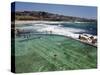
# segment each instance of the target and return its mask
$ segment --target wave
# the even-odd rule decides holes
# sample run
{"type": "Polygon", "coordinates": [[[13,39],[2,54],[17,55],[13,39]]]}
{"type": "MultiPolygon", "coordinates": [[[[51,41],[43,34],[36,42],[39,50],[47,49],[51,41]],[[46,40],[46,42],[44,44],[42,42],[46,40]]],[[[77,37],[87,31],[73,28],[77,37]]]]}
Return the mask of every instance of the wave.
{"type": "MultiPolygon", "coordinates": [[[[78,38],[80,34],[85,33],[87,32],[85,31],[87,30],[73,27],[65,27],[60,23],[57,22],[51,24],[54,24],[52,25],[50,24],[52,23],[46,23],[42,22],[44,23],[40,22],[42,23],[38,22],[36,23],[31,23],[31,25],[23,27],[19,27],[22,29],[31,30],[35,31],[34,30],[41,33],[51,34],[49,33],[55,34],[67,36],[69,36],[73,38],[78,38]]],[[[89,33],[88,35],[90,35],[89,33]]]]}
{"type": "Polygon", "coordinates": [[[32,26],[39,32],[43,32],[46,33],[44,32],[48,33],[52,32],[52,34],[56,34],[60,35],[69,36],[74,38],[78,38],[79,34],[74,34],[80,32],[85,32],[85,30],[83,29],[74,28],[66,27],[61,27],[60,25],[56,25],[42,24],[37,24],[39,25],[36,24],[32,26]]]}

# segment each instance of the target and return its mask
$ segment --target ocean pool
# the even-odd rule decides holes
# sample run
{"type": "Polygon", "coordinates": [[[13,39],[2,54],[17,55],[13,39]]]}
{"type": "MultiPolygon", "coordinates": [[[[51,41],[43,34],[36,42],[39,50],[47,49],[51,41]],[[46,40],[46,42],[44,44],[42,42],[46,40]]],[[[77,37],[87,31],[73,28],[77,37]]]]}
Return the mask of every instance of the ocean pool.
{"type": "Polygon", "coordinates": [[[39,34],[35,34],[28,38],[20,37],[16,37],[15,40],[15,62],[16,72],[36,72],[51,71],[55,71],[68,70],[83,69],[87,69],[96,68],[97,66],[97,48],[83,43],[67,37],[59,35],[47,34],[49,35],[39,34]]]}

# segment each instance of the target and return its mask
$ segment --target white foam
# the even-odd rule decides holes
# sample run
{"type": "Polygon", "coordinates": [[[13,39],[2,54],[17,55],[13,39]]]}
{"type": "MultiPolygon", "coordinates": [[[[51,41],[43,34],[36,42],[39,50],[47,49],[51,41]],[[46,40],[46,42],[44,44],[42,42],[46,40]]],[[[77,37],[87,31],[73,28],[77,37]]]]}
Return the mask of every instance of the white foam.
{"type": "MultiPolygon", "coordinates": [[[[75,32],[82,32],[86,30],[78,29],[74,28],[62,27],[58,25],[59,26],[55,25],[51,25],[41,24],[42,25],[44,26],[40,28],[42,29],[37,29],[37,31],[42,32],[48,32],[48,34],[51,30],[52,32],[52,34],[57,34],[61,35],[68,36],[75,38],[78,38],[79,34],[75,34],[75,32]]],[[[38,24],[38,26],[39,26],[39,25],[38,24]]]]}
{"type": "MultiPolygon", "coordinates": [[[[50,31],[52,31],[52,34],[58,34],[59,35],[69,36],[73,38],[78,38],[79,37],[79,34],[75,34],[79,32],[80,33],[80,32],[85,32],[85,30],[84,29],[78,29],[78,28],[62,27],[62,25],[61,25],[62,23],[72,23],[72,22],[64,22],[64,21],[27,21],[25,22],[24,20],[23,22],[16,22],[16,23],[22,23],[22,24],[25,23],[25,24],[28,23],[28,24],[32,24],[32,26],[28,26],[28,27],[23,27],[28,29],[34,29],[37,30],[38,32],[42,32],[45,33],[46,32],[46,33],[50,33],[50,31]],[[53,24],[53,25],[50,25],[50,24],[53,24]],[[55,26],[54,24],[56,24],[55,26]],[[57,25],[58,24],[58,25],[57,25]]],[[[89,34],[88,35],[89,35],[89,34]]]]}

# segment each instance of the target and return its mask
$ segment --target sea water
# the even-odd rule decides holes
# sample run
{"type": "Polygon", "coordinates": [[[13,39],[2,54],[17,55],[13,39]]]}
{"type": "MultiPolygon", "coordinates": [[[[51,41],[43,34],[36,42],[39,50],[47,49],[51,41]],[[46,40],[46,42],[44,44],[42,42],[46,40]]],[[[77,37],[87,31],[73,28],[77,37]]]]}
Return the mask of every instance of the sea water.
{"type": "Polygon", "coordinates": [[[69,36],[73,38],[78,38],[79,36],[79,34],[86,34],[90,35],[97,36],[97,23],[57,23],[55,24],[51,23],[53,24],[49,23],[29,23],[31,24],[26,24],[16,25],[16,28],[26,30],[28,30],[33,33],[39,33],[43,34],[41,33],[48,34],[49,34],[51,30],[52,34],[56,34],[60,35],[69,36]]]}

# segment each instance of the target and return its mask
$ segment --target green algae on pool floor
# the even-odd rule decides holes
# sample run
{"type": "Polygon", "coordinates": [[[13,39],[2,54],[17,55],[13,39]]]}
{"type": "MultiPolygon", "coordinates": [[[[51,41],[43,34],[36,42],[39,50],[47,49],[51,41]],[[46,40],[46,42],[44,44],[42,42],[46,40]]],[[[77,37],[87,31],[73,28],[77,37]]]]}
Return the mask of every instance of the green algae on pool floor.
{"type": "Polygon", "coordinates": [[[89,45],[87,44],[82,43],[73,39],[67,37],[56,35],[33,35],[33,38],[24,39],[23,37],[19,38],[16,38],[15,41],[15,63],[16,71],[17,73],[26,72],[35,72],[52,71],[58,71],[65,70],[82,69],[87,69],[96,68],[97,66],[97,48],[89,45]]]}

